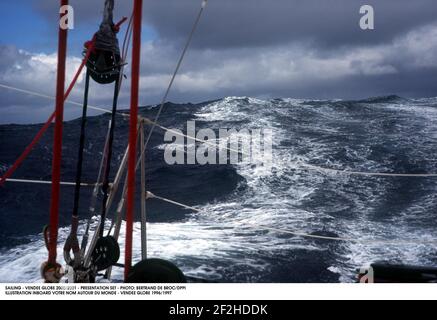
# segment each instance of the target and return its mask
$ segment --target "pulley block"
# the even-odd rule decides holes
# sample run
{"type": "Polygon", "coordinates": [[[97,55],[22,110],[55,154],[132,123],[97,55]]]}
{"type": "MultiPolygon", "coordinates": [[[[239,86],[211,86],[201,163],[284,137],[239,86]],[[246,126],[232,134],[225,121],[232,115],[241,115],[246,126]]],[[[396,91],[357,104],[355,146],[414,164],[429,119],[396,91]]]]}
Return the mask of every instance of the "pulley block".
{"type": "Polygon", "coordinates": [[[121,65],[121,59],[119,55],[114,53],[110,51],[98,50],[94,50],[90,55],[87,63],[87,67],[93,80],[101,84],[109,84],[115,81],[120,77],[121,65]]]}
{"type": "Polygon", "coordinates": [[[107,269],[117,263],[120,257],[120,248],[118,243],[116,239],[111,236],[103,237],[98,240],[92,254],[92,263],[94,267],[95,267],[97,271],[102,271],[107,269]]]}

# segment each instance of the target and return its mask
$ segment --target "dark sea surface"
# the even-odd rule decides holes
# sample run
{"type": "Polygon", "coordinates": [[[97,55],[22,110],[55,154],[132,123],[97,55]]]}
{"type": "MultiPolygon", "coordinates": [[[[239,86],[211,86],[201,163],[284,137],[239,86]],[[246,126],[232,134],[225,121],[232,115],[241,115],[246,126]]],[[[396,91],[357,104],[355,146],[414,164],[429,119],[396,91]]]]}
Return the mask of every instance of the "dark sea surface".
{"type": "MultiPolygon", "coordinates": [[[[195,120],[197,128],[273,129],[274,135],[272,171],[253,165],[184,165],[170,166],[165,163],[163,132],[160,128],[154,133],[147,155],[147,189],[156,194],[201,209],[200,214],[154,200],[148,201],[148,248],[150,256],[168,259],[176,264],[188,275],[219,282],[353,282],[356,269],[376,261],[437,266],[437,243],[427,243],[437,238],[437,178],[417,178],[358,176],[303,170],[299,163],[351,171],[397,173],[437,173],[437,98],[411,100],[390,96],[358,101],[318,101],[287,99],[263,100],[233,97],[209,103],[180,105],[166,104],[160,123],[164,126],[185,131],[186,121],[195,120]],[[253,225],[358,240],[343,242],[303,238],[277,232],[257,229],[253,225]]],[[[47,254],[41,234],[43,226],[48,223],[50,186],[8,183],[0,192],[0,282],[40,282],[39,268],[47,254]]],[[[4,172],[15,160],[42,125],[2,125],[0,129],[0,172],[4,172]]],[[[108,115],[89,118],[83,181],[96,182],[109,119],[108,115]]],[[[50,130],[13,178],[51,180],[52,133],[50,130]]],[[[74,181],[80,126],[80,119],[65,123],[62,174],[62,181],[74,181]]],[[[128,121],[118,115],[114,150],[112,178],[120,164],[127,143],[128,121]]],[[[68,233],[73,199],[73,187],[63,187],[60,220],[60,250],[68,233]]],[[[82,225],[89,216],[91,189],[82,188],[81,209],[82,225]]],[[[135,223],[135,261],[140,259],[140,225],[135,223]]],[[[141,113],[152,119],[156,113],[156,108],[142,108],[141,113]]],[[[108,217],[113,218],[119,195],[108,217]]],[[[123,277],[121,270],[115,270],[115,279],[123,277]]]]}

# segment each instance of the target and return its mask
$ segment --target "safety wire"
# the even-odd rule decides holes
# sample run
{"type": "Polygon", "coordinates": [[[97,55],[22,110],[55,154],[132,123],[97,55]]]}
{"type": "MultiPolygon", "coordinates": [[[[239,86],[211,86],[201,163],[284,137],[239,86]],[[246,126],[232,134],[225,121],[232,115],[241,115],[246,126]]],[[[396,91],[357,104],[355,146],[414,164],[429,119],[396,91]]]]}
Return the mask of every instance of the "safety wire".
{"type": "MultiPolygon", "coordinates": [[[[7,182],[13,183],[28,184],[51,185],[52,183],[52,181],[41,180],[21,179],[7,179],[7,182]]],[[[74,182],[60,182],[60,185],[63,186],[76,186],[76,183],[74,182]]],[[[97,184],[93,183],[82,183],[84,182],[80,183],[81,187],[93,187],[97,184]]]]}
{"type": "MultiPolygon", "coordinates": [[[[136,171],[138,171],[141,161],[145,156],[145,152],[150,141],[152,135],[156,127],[159,127],[158,121],[160,117],[172,87],[188,50],[192,41],[194,35],[197,29],[205,8],[207,4],[208,0],[203,0],[200,9],[186,43],[179,59],[168,86],[163,97],[158,111],[154,121],[141,117],[140,118],[144,123],[151,124],[152,128],[150,129],[142,152],[140,152],[140,156],[137,162],[136,171]]],[[[121,203],[124,203],[123,199],[126,197],[126,188],[123,190],[121,203]]],[[[108,235],[112,230],[114,226],[114,222],[112,222],[108,235]]]]}
{"type": "MultiPolygon", "coordinates": [[[[105,159],[107,152],[109,137],[109,130],[111,123],[109,120],[109,125],[102,155],[102,157],[99,168],[97,182],[94,187],[89,210],[92,217],[95,215],[98,194],[101,184],[102,186],[101,180],[104,168],[105,159]]],[[[87,219],[85,231],[81,244],[81,255],[84,256],[88,242],[89,237],[89,233],[91,226],[91,219],[87,219]]]]}
{"type": "MultiPolygon", "coordinates": [[[[347,242],[358,243],[368,245],[384,244],[385,245],[400,245],[398,244],[415,245],[420,244],[437,245],[437,240],[431,240],[427,241],[419,240],[385,240],[363,239],[352,238],[342,237],[337,237],[325,236],[296,231],[260,225],[252,223],[246,223],[241,229],[247,228],[262,231],[269,231],[278,233],[287,234],[298,237],[309,238],[313,239],[334,241],[347,242]]],[[[156,199],[180,207],[184,209],[190,210],[201,213],[206,211],[173,200],[156,195],[148,191],[146,197],[148,199],[156,199]]]]}
{"type": "MultiPolygon", "coordinates": [[[[146,150],[152,135],[157,127],[163,130],[186,138],[198,142],[215,147],[218,147],[214,143],[202,140],[183,134],[178,131],[167,128],[159,124],[158,122],[170,92],[175,80],[199,23],[205,8],[207,4],[207,0],[203,0],[200,10],[186,44],[177,65],[170,82],[164,95],[154,121],[146,118],[142,118],[145,123],[153,126],[150,130],[146,141],[144,150],[146,150]]],[[[300,161],[294,163],[298,167],[295,169],[300,169],[304,171],[311,171],[328,174],[367,176],[382,177],[388,177],[423,178],[436,178],[437,174],[429,174],[425,173],[421,174],[397,173],[365,172],[339,169],[327,168],[310,164],[300,161]]],[[[122,57],[122,72],[124,67],[132,34],[132,24],[133,16],[132,14],[129,23],[123,43],[123,50],[124,60],[122,57]]],[[[54,97],[27,90],[14,87],[0,83],[0,87],[11,90],[45,98],[54,99],[54,97]]],[[[218,148],[245,155],[241,150],[237,150],[219,145],[218,148]]],[[[91,109],[111,114],[110,110],[89,105],[89,109],[91,109]]],[[[129,119],[129,115],[125,113],[117,113],[125,119],[129,119]]],[[[66,102],[82,107],[82,104],[71,101],[66,102]]],[[[145,155],[142,152],[140,159],[145,155]]],[[[122,82],[120,78],[120,87],[122,82]]]]}
{"type": "MultiPolygon", "coordinates": [[[[314,171],[327,174],[347,175],[351,176],[355,175],[360,176],[380,177],[409,178],[436,178],[437,174],[431,173],[389,173],[373,172],[357,171],[341,169],[337,169],[327,168],[319,166],[309,164],[302,161],[297,161],[292,163],[296,165],[296,169],[300,169],[304,171],[314,171]]],[[[241,150],[234,149],[211,142],[200,139],[184,134],[179,131],[168,128],[154,122],[147,118],[142,118],[146,124],[152,125],[152,124],[166,132],[169,132],[175,135],[179,136],[213,147],[248,156],[250,155],[241,150]]]]}
{"type": "MultiPolygon", "coordinates": [[[[200,21],[207,4],[207,0],[203,0],[201,7],[194,24],[190,34],[180,57],[169,84],[161,102],[160,106],[154,121],[150,130],[145,144],[144,151],[145,152],[158,122],[164,107],[177,75],[179,71],[186,54],[191,43],[200,21]]],[[[143,158],[143,152],[140,157],[143,158]]]]}

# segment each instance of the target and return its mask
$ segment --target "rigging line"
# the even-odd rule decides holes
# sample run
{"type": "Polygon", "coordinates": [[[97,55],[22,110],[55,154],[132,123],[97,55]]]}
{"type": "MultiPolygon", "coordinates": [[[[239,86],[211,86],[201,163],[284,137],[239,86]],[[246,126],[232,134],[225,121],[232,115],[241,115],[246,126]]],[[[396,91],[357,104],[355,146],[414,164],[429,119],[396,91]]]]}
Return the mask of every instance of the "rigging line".
{"type": "Polygon", "coordinates": [[[71,217],[71,225],[70,232],[64,246],[64,259],[67,264],[76,268],[80,265],[82,258],[81,250],[77,234],[79,225],[79,213],[81,188],[83,169],[85,144],[86,140],[86,133],[88,105],[90,79],[91,77],[89,68],[86,72],[85,86],[83,104],[80,133],[78,153],[76,168],[76,175],[73,206],[71,217]],[[72,258],[70,254],[72,250],[74,257],[72,258]]]}
{"type": "Polygon", "coordinates": [[[125,36],[123,40],[122,52],[123,62],[125,62],[127,56],[127,52],[130,44],[129,45],[132,32],[131,34],[132,29],[133,13],[132,13],[130,18],[129,21],[126,33],[125,32],[125,36]]]}
{"type": "MultiPolygon", "coordinates": [[[[109,133],[111,125],[111,121],[109,121],[109,124],[105,140],[104,149],[103,147],[102,157],[100,162],[97,180],[98,183],[101,183],[102,178],[104,169],[105,161],[105,159],[107,152],[109,137],[109,133]]],[[[100,185],[96,184],[94,189],[93,192],[89,210],[93,216],[95,212],[97,199],[99,191],[99,186],[100,185]]]]}
{"type": "MultiPolygon", "coordinates": [[[[7,178],[10,178],[22,163],[28,156],[32,151],[36,144],[37,145],[45,133],[50,127],[53,121],[56,120],[58,108],[55,108],[55,110],[46,122],[33,139],[31,143],[27,146],[23,152],[8,171],[0,178],[0,186],[2,186],[7,178]]],[[[89,49],[82,62],[68,88],[64,93],[64,88],[58,88],[58,83],[57,86],[57,95],[55,99],[56,105],[58,107],[58,103],[62,103],[62,117],[63,115],[64,105],[64,101],[67,100],[75,85],[82,71],[91,52],[89,49]],[[63,93],[62,101],[58,101],[58,92],[62,89],[63,93]]],[[[56,138],[60,126],[62,125],[57,122],[54,129],[56,138]]],[[[95,42],[95,38],[93,38],[90,48],[92,50],[95,42]]],[[[62,71],[60,66],[58,66],[58,71],[61,72],[62,71]]],[[[61,42],[59,38],[59,47],[61,42]]],[[[54,154],[56,154],[55,151],[57,150],[53,150],[54,154]]],[[[63,34],[61,31],[61,30],[59,34],[63,34]]],[[[65,85],[65,78],[64,80],[64,87],[65,85]]],[[[58,62],[61,62],[60,58],[58,62]]]]}
{"type": "MultiPolygon", "coordinates": [[[[125,62],[127,58],[128,48],[130,42],[131,30],[133,19],[133,13],[132,13],[130,21],[124,37],[122,52],[122,60],[123,64],[120,70],[119,78],[116,80],[114,92],[113,106],[111,114],[111,123],[109,131],[108,148],[105,161],[106,161],[106,165],[104,168],[103,180],[103,184],[102,188],[104,193],[103,200],[101,215],[102,225],[99,231],[100,237],[101,239],[104,235],[104,231],[105,221],[107,215],[108,207],[108,202],[111,203],[116,190],[109,190],[110,183],[109,180],[109,175],[111,167],[111,163],[112,155],[115,125],[116,118],[115,117],[117,114],[117,107],[119,95],[122,86],[123,80],[125,62]]],[[[116,181],[116,185],[118,188],[118,181],[116,181]]]]}
{"type": "Polygon", "coordinates": [[[142,118],[146,124],[154,124],[159,128],[163,130],[185,138],[205,144],[212,146],[216,148],[218,148],[217,147],[221,149],[226,150],[240,154],[250,157],[250,154],[248,154],[242,151],[243,150],[238,150],[231,148],[223,146],[220,146],[220,142],[219,144],[213,143],[212,142],[199,139],[198,138],[189,136],[175,130],[167,128],[155,122],[154,122],[147,118],[142,118]]]}
{"type": "MultiPolygon", "coordinates": [[[[8,179],[5,181],[12,183],[23,183],[34,184],[51,185],[52,183],[51,181],[39,180],[19,179],[8,179]]],[[[61,182],[59,183],[63,186],[75,186],[76,184],[77,183],[69,182],[61,182]]],[[[90,183],[81,183],[81,186],[84,187],[94,187],[96,186],[95,182],[94,184],[90,183]]]]}
{"type": "MultiPolygon", "coordinates": [[[[433,178],[437,178],[437,174],[412,174],[390,173],[361,172],[357,171],[341,170],[329,168],[325,168],[308,164],[300,161],[296,162],[303,170],[323,172],[331,174],[354,175],[366,176],[387,177],[433,178]]],[[[162,130],[170,132],[176,135],[184,137],[195,141],[217,147],[215,144],[186,135],[179,132],[165,127],[147,118],[142,118],[147,124],[154,125],[162,130]]],[[[54,100],[54,97],[27,90],[17,88],[6,85],[0,83],[0,87],[32,95],[54,100]]],[[[93,106],[89,106],[88,108],[110,114],[112,114],[112,111],[106,109],[93,106]]],[[[246,153],[225,147],[219,146],[219,148],[249,156],[246,153]]],[[[122,116],[124,119],[128,119],[129,114],[118,111],[118,115],[122,116]]],[[[67,100],[67,103],[78,106],[83,107],[83,105],[79,103],[67,100]]]]}
{"type": "MultiPolygon", "coordinates": [[[[164,107],[166,101],[173,85],[175,80],[183,61],[188,50],[194,35],[198,26],[203,13],[206,7],[208,0],[203,0],[202,3],[201,8],[198,14],[192,29],[185,46],[178,62],[175,70],[160,105],[159,109],[152,127],[149,132],[148,137],[147,137],[144,150],[148,147],[147,146],[156,127],[156,123],[157,123],[160,117],[164,107]]],[[[140,155],[143,157],[143,154],[140,155]]]]}
{"type": "MultiPolygon", "coordinates": [[[[112,153],[112,147],[114,131],[115,117],[117,113],[117,102],[122,87],[124,74],[125,64],[129,50],[130,41],[132,36],[134,12],[132,12],[126,32],[123,41],[122,54],[121,61],[122,59],[122,64],[119,77],[115,85],[116,86],[114,95],[113,106],[111,113],[112,118],[110,123],[107,143],[104,148],[107,149],[106,155],[107,159],[103,158],[103,163],[106,162],[106,166],[102,166],[103,170],[103,190],[104,194],[101,218],[102,224],[99,229],[100,237],[103,237],[106,215],[111,205],[114,196],[117,191],[120,180],[121,167],[117,173],[115,181],[112,185],[109,182],[109,178],[108,174],[110,169],[112,153]],[[112,190],[108,190],[109,185],[112,190]],[[115,190],[111,187],[115,185],[115,190]]],[[[127,162],[127,151],[126,154],[122,162],[127,162]]],[[[128,114],[126,118],[129,118],[128,114]]]]}
{"type": "Polygon", "coordinates": [[[105,168],[103,176],[103,184],[102,189],[103,193],[102,208],[101,215],[102,225],[100,231],[100,238],[103,238],[104,230],[104,222],[106,218],[107,212],[107,208],[106,206],[110,191],[110,180],[111,162],[113,155],[113,147],[115,132],[115,125],[116,121],[115,117],[117,109],[118,98],[119,92],[119,85],[120,79],[117,79],[115,84],[114,91],[113,105],[111,123],[109,134],[108,147],[107,151],[105,168]]]}
{"type": "MultiPolygon", "coordinates": [[[[115,239],[118,239],[120,232],[121,225],[122,213],[125,203],[127,191],[127,176],[126,176],[122,193],[122,196],[117,207],[115,218],[111,220],[111,224],[107,236],[111,236],[110,235],[115,225],[117,224],[116,229],[113,235],[115,239]]],[[[129,149],[129,145],[126,149],[125,154],[126,159],[123,159],[118,172],[115,180],[111,189],[111,195],[106,205],[108,212],[110,209],[112,204],[113,198],[115,194],[113,192],[118,189],[124,171],[127,164],[127,157],[129,149]]],[[[93,251],[99,236],[98,230],[99,231],[103,222],[99,220],[96,231],[93,236],[90,245],[89,249],[85,257],[85,266],[89,266],[92,251],[93,251]]],[[[88,227],[90,224],[90,218],[87,225],[88,227]]],[[[110,271],[106,273],[110,276],[111,272],[110,271]]]]}
{"type": "MultiPolygon", "coordinates": [[[[146,160],[143,156],[140,162],[141,164],[141,203],[140,201],[141,207],[141,247],[142,259],[145,260],[147,259],[147,216],[146,197],[147,193],[146,192],[146,160]]],[[[145,142],[145,131],[144,124],[142,121],[140,124],[140,141],[139,141],[141,145],[140,149],[142,154],[143,150],[145,142]]]]}
{"type": "MultiPolygon", "coordinates": [[[[6,89],[27,94],[38,97],[41,97],[47,99],[54,100],[57,99],[53,96],[43,94],[33,91],[19,88],[7,85],[0,83],[0,87],[6,89]]],[[[106,113],[111,113],[113,112],[104,108],[93,106],[88,106],[89,109],[94,109],[92,110],[100,111],[106,113]]],[[[64,101],[66,103],[77,106],[83,108],[83,104],[74,101],[68,100],[64,101]]],[[[123,116],[122,112],[119,114],[123,116]]]]}
{"type": "MultiPolygon", "coordinates": [[[[90,258],[98,239],[104,230],[103,214],[104,216],[110,208],[114,196],[118,187],[119,182],[118,173],[113,184],[112,183],[108,195],[105,191],[104,196],[107,200],[103,202],[102,209],[102,213],[100,216],[100,221],[92,239],[88,252],[86,252],[88,244],[90,226],[91,224],[91,219],[87,219],[86,231],[83,237],[81,248],[83,256],[85,257],[83,265],[88,266],[90,262],[90,258]]],[[[123,41],[121,61],[120,75],[117,81],[118,85],[114,91],[117,92],[117,99],[121,90],[123,81],[124,73],[130,42],[132,36],[133,18],[133,14],[132,12],[125,34],[123,41]]],[[[113,127],[114,114],[120,115],[126,119],[130,118],[128,114],[120,113],[117,111],[113,112],[108,110],[107,113],[111,114],[111,120],[109,123],[109,127],[103,152],[102,160],[100,165],[98,181],[100,181],[102,177],[107,170],[105,164],[108,165],[107,162],[111,132],[113,127]]],[[[94,215],[96,207],[98,188],[95,187],[90,208],[91,215],[94,215]]]]}
{"type": "MultiPolygon", "coordinates": [[[[388,177],[400,177],[423,178],[433,178],[437,177],[437,174],[417,174],[395,173],[389,173],[367,172],[354,171],[325,168],[317,166],[312,165],[301,161],[296,161],[298,162],[293,162],[302,168],[302,170],[316,171],[328,173],[332,174],[355,175],[365,176],[388,177]]],[[[163,126],[157,123],[155,123],[157,127],[165,131],[170,132],[176,135],[180,136],[205,144],[218,148],[245,155],[246,156],[251,156],[243,151],[221,146],[221,145],[195,138],[184,134],[175,130],[170,129],[163,126]]],[[[142,118],[146,124],[153,124],[154,122],[147,118],[142,118]]]]}
{"type": "Polygon", "coordinates": [[[192,210],[199,213],[203,212],[203,211],[198,209],[191,206],[186,205],[179,202],[161,197],[154,194],[150,192],[146,192],[146,199],[156,199],[172,204],[180,207],[185,209],[192,210]]]}
{"type": "MultiPolygon", "coordinates": [[[[114,228],[114,232],[113,237],[118,241],[120,234],[122,223],[122,214],[126,200],[128,183],[128,176],[126,171],[126,175],[124,184],[123,189],[121,194],[121,198],[118,204],[114,218],[115,219],[111,219],[111,224],[107,234],[108,238],[111,234],[114,228]]],[[[118,172],[119,179],[118,183],[120,183],[123,175],[123,171],[128,170],[126,167],[127,165],[127,159],[129,152],[129,145],[126,149],[125,154],[126,159],[122,163],[119,169],[119,174],[118,172]]],[[[112,272],[112,267],[110,267],[106,270],[105,278],[110,279],[112,272]]],[[[139,140],[137,136],[137,141],[139,140]]],[[[140,131],[137,132],[140,134],[140,131]]],[[[101,224],[101,220],[99,223],[101,224]]]]}
{"type": "MultiPolygon", "coordinates": [[[[121,64],[119,82],[117,90],[118,91],[117,95],[121,91],[123,80],[124,70],[131,36],[132,32],[132,27],[133,15],[132,13],[123,41],[122,53],[121,60],[121,64]]],[[[112,120],[109,121],[109,126],[102,155],[97,181],[100,182],[104,172],[106,171],[105,163],[107,163],[108,150],[110,137],[111,133],[111,128],[113,127],[112,120]]],[[[87,263],[87,258],[85,255],[87,246],[88,246],[89,234],[91,223],[91,219],[87,219],[86,227],[85,232],[83,236],[81,246],[81,250],[82,256],[85,256],[85,264],[87,263]]],[[[91,203],[89,209],[92,215],[94,215],[96,209],[96,205],[99,188],[99,186],[104,186],[103,181],[100,185],[96,183],[92,196],[91,203]]],[[[113,187],[116,189],[118,187],[118,183],[117,178],[112,185],[110,184],[111,188],[109,197],[108,202],[110,202],[114,192],[113,187]]],[[[105,110],[106,113],[113,114],[113,111],[105,110]]],[[[104,206],[106,211],[108,206],[107,202],[104,206]]],[[[97,239],[96,237],[95,240],[92,246],[93,248],[97,239]]],[[[95,235],[97,236],[100,226],[97,230],[95,235]]],[[[121,114],[124,116],[128,118],[128,115],[121,114]]]]}
{"type": "MultiPolygon", "coordinates": [[[[109,124],[106,137],[102,155],[102,159],[101,159],[98,173],[97,182],[94,187],[91,199],[89,210],[92,217],[95,214],[98,195],[100,185],[101,181],[101,178],[103,174],[105,160],[108,144],[109,136],[109,132],[111,125],[111,121],[109,121],[109,124]]],[[[90,227],[91,227],[91,220],[92,219],[88,218],[86,224],[85,232],[82,239],[81,246],[81,250],[82,256],[85,256],[86,250],[88,244],[90,227]]]]}
{"type": "MultiPolygon", "coordinates": [[[[132,34],[133,13],[132,12],[129,22],[123,41],[122,54],[122,66],[120,72],[118,91],[119,93],[122,87],[125,64],[124,62],[126,61],[132,34]]],[[[104,165],[107,161],[105,157],[107,156],[110,137],[112,125],[112,119],[109,123],[109,127],[104,149],[99,175],[98,181],[100,181],[100,178],[106,169],[104,165]]],[[[107,210],[111,205],[114,194],[118,187],[121,167],[112,186],[116,187],[110,191],[110,195],[105,206],[107,210]]],[[[91,206],[92,210],[91,210],[94,214],[95,207],[95,203],[91,206]]],[[[121,168],[126,160],[126,154],[122,161],[121,168]]],[[[97,197],[97,188],[94,192],[94,196],[97,197]]],[[[110,111],[108,112],[111,114],[114,112],[110,111]]]]}
{"type": "MultiPolygon", "coordinates": [[[[108,237],[111,234],[117,220],[118,221],[121,216],[122,212],[124,209],[126,203],[127,189],[127,183],[128,179],[127,175],[126,175],[120,201],[119,201],[116,212],[116,220],[115,220],[113,219],[110,226],[108,233],[108,237]]],[[[140,164],[142,160],[143,159],[139,158],[137,160],[137,165],[135,169],[137,171],[139,170],[140,164]]],[[[123,169],[120,166],[120,172],[121,176],[123,174],[121,170],[125,171],[125,166],[123,166],[123,169]]],[[[138,134],[137,141],[141,140],[139,138],[140,132],[138,129],[138,134]]],[[[127,149],[126,150],[126,154],[128,151],[129,145],[127,149]]]]}
{"type": "Polygon", "coordinates": [[[327,168],[316,166],[301,162],[296,163],[307,170],[314,171],[318,171],[330,174],[356,175],[366,176],[389,177],[405,177],[426,178],[437,177],[437,174],[415,174],[393,173],[384,173],[366,172],[343,170],[327,168]]]}
{"type": "MultiPolygon", "coordinates": [[[[217,146],[210,142],[198,139],[197,138],[182,134],[178,131],[167,128],[161,125],[156,122],[144,117],[140,117],[145,121],[146,124],[153,125],[161,129],[186,138],[213,146],[217,146]]],[[[51,96],[42,94],[32,91],[4,85],[0,83],[0,87],[36,96],[43,97],[49,99],[54,100],[55,98],[51,96]]],[[[108,114],[112,114],[112,111],[102,108],[89,105],[88,108],[94,110],[103,112],[108,114]]],[[[230,151],[235,152],[248,156],[250,156],[242,151],[238,151],[234,149],[225,147],[219,147],[230,151]]],[[[121,112],[118,112],[118,115],[122,116],[123,118],[127,119],[129,118],[129,114],[121,112]]],[[[69,103],[83,108],[83,104],[78,103],[73,101],[65,101],[69,103]]]]}
{"type": "MultiPolygon", "coordinates": [[[[130,42],[132,35],[132,31],[133,13],[132,13],[128,23],[128,27],[125,34],[123,42],[122,53],[122,61],[125,62],[127,58],[130,42]]],[[[104,168],[105,158],[107,154],[111,128],[112,126],[112,122],[110,119],[108,131],[103,152],[103,155],[99,171],[98,182],[103,174],[104,168]]],[[[123,78],[125,63],[122,64],[120,75],[120,85],[118,90],[120,91],[122,86],[123,78]]],[[[93,195],[97,198],[98,189],[95,189],[93,195]]],[[[92,208],[91,212],[94,213],[95,209],[95,203],[90,207],[92,208]]],[[[118,182],[116,177],[113,185],[118,186],[119,181],[118,182]]],[[[112,111],[108,111],[108,113],[112,114],[112,111]]],[[[129,115],[121,114],[127,117],[129,115]]],[[[123,166],[124,158],[121,166],[123,166]]],[[[118,172],[117,176],[120,174],[118,172]]]]}
{"type": "MultiPolygon", "coordinates": [[[[355,175],[365,176],[388,177],[402,177],[425,178],[433,178],[437,177],[437,174],[414,174],[392,173],[384,173],[366,172],[343,170],[328,168],[324,168],[299,161],[294,163],[296,163],[304,170],[322,172],[332,174],[355,175]]],[[[143,117],[142,119],[148,124],[153,125],[161,129],[186,138],[216,147],[218,146],[210,142],[198,139],[181,133],[175,130],[170,129],[158,124],[158,123],[143,117]]],[[[53,100],[55,100],[55,97],[38,93],[33,91],[18,88],[6,85],[0,83],[0,87],[20,92],[53,100]]],[[[103,108],[93,106],[89,106],[89,109],[92,109],[110,114],[113,112],[103,108]]],[[[238,151],[230,148],[219,146],[219,148],[249,156],[249,155],[239,150],[238,151]]],[[[66,103],[82,107],[84,105],[73,101],[67,100],[66,103]]],[[[119,115],[126,119],[130,116],[128,113],[118,112],[119,115]]]]}
{"type": "Polygon", "coordinates": [[[133,12],[130,17],[127,29],[124,36],[122,49],[121,54],[122,52],[121,60],[121,64],[119,82],[119,89],[118,87],[119,92],[121,91],[123,80],[124,74],[124,70],[127,63],[126,63],[128,51],[129,49],[132,32],[133,12]]]}
{"type": "MultiPolygon", "coordinates": [[[[437,240],[422,241],[420,240],[402,240],[398,241],[392,240],[372,240],[341,237],[334,237],[317,235],[311,234],[295,231],[277,228],[270,227],[261,225],[257,225],[248,223],[244,226],[252,229],[270,231],[291,235],[299,237],[310,238],[314,239],[334,241],[345,242],[349,242],[363,244],[390,244],[394,245],[405,244],[426,244],[430,244],[437,245],[437,240]]],[[[146,199],[157,199],[180,207],[186,209],[195,211],[200,213],[205,211],[166,198],[158,196],[150,192],[147,192],[146,199]]]]}
{"type": "MultiPolygon", "coordinates": [[[[86,231],[82,245],[82,250],[85,257],[84,265],[89,266],[91,259],[91,254],[94,249],[99,236],[99,232],[104,226],[104,222],[100,219],[96,230],[92,238],[88,252],[86,252],[88,243],[89,233],[91,223],[91,219],[88,218],[86,231]]],[[[133,24],[134,12],[132,12],[123,42],[122,53],[122,59],[125,63],[128,53],[133,32],[133,24]]],[[[109,211],[117,189],[119,185],[123,169],[122,169],[125,165],[127,159],[123,159],[119,170],[114,181],[113,186],[110,191],[110,195],[105,205],[105,210],[109,211]]],[[[102,158],[101,167],[99,173],[99,182],[104,169],[105,158],[104,158],[107,153],[107,149],[109,138],[109,129],[104,151],[104,157],[102,158]]],[[[97,199],[97,189],[94,189],[93,200],[90,210],[91,209],[92,216],[95,211],[95,203],[97,199]]],[[[124,62],[120,74],[120,88],[123,81],[123,75],[125,66],[124,62]]],[[[129,114],[117,112],[120,115],[125,119],[129,119],[129,114]]],[[[125,156],[126,158],[129,147],[127,147],[125,156]]],[[[112,111],[107,112],[112,114],[112,111]]],[[[111,229],[108,234],[109,237],[111,229]]]]}
{"type": "Polygon", "coordinates": [[[276,228],[269,227],[260,225],[248,224],[252,228],[261,230],[272,231],[281,233],[288,234],[295,236],[314,239],[335,241],[357,243],[365,245],[365,244],[376,245],[412,245],[422,244],[425,245],[437,245],[437,240],[421,241],[423,240],[381,240],[361,239],[338,237],[320,236],[312,234],[305,233],[294,231],[276,228]]]}
{"type": "Polygon", "coordinates": [[[86,75],[86,79],[84,96],[83,111],[81,122],[81,131],[80,135],[78,157],[76,171],[76,184],[74,196],[73,212],[72,213],[73,219],[77,218],[79,213],[80,195],[80,188],[82,180],[83,167],[85,146],[86,132],[87,118],[88,102],[90,79],[90,73],[87,69],[86,75]]]}
{"type": "MultiPolygon", "coordinates": [[[[6,89],[22,93],[28,94],[33,96],[53,100],[57,99],[53,96],[48,95],[29,90],[16,87],[0,83],[0,87],[6,89]]],[[[127,53],[132,33],[132,16],[131,16],[127,32],[126,31],[125,37],[123,43],[123,48],[127,47],[123,51],[124,55],[124,59],[121,60],[126,61],[127,53]]],[[[112,111],[104,108],[90,105],[88,105],[88,108],[93,110],[111,114],[112,111]]],[[[83,104],[75,101],[67,100],[64,102],[76,106],[83,108],[83,104]]],[[[130,115],[123,113],[118,114],[126,118],[130,115]]],[[[122,69],[124,69],[124,65],[123,63],[122,69]]]]}
{"type": "MultiPolygon", "coordinates": [[[[117,215],[122,213],[125,202],[127,193],[127,175],[126,175],[121,196],[121,198],[118,204],[116,212],[116,216],[117,215]]],[[[124,158],[119,169],[119,181],[116,183],[120,184],[121,183],[121,179],[124,174],[124,171],[126,171],[127,162],[124,158]]],[[[110,235],[114,226],[115,222],[116,221],[112,220],[111,225],[108,232],[108,236],[110,235]]],[[[129,144],[125,152],[125,157],[127,157],[129,149],[129,144]]],[[[139,141],[139,137],[140,131],[138,131],[138,134],[137,141],[139,141]]],[[[136,162],[140,164],[140,159],[136,162]]],[[[109,208],[112,204],[112,202],[110,206],[109,204],[109,208]]],[[[138,168],[135,169],[138,170],[138,168]]],[[[114,185],[116,185],[115,182],[114,185]]]]}

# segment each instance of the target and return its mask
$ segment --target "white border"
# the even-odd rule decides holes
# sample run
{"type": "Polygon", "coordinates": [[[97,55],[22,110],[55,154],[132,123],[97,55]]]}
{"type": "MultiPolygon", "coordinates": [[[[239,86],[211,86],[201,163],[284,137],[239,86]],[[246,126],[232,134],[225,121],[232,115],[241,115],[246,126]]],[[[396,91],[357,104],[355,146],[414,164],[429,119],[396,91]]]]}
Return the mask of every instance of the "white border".
{"type": "MultiPolygon", "coordinates": [[[[183,290],[172,290],[171,294],[161,295],[125,295],[121,294],[123,284],[86,284],[100,288],[107,286],[116,286],[117,295],[111,295],[55,295],[54,290],[58,289],[65,290],[75,290],[81,293],[80,284],[51,286],[43,284],[0,284],[0,300],[15,300],[19,299],[30,300],[143,300],[437,300],[437,284],[185,284],[183,290]],[[48,291],[54,291],[51,295],[9,295],[7,288],[19,286],[24,290],[26,286],[43,286],[48,291]]],[[[166,286],[150,284],[140,286],[166,286]]]]}

